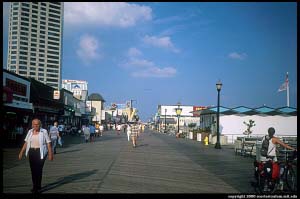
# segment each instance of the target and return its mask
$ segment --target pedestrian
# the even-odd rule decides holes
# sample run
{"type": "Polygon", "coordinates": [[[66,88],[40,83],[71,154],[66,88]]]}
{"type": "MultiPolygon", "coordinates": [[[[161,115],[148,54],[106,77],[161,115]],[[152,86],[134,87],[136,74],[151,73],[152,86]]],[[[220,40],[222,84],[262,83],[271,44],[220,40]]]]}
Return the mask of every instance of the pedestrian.
{"type": "Polygon", "coordinates": [[[276,147],[278,145],[280,145],[285,148],[292,150],[297,151],[297,149],[292,147],[287,144],[286,144],[279,139],[279,138],[274,136],[275,132],[275,129],[272,127],[271,126],[268,130],[268,137],[265,136],[263,140],[263,141],[268,138],[269,138],[269,144],[267,153],[267,157],[261,156],[261,161],[265,162],[266,161],[271,160],[275,162],[277,162],[276,147]]]}
{"type": "Polygon", "coordinates": [[[95,129],[94,125],[90,125],[89,127],[90,131],[90,142],[93,142],[95,138],[95,129]]]}
{"type": "Polygon", "coordinates": [[[127,126],[126,130],[127,128],[127,132],[128,142],[130,141],[131,131],[131,127],[129,123],[128,122],[127,126]]]}
{"type": "Polygon", "coordinates": [[[131,127],[131,136],[133,147],[135,148],[137,144],[137,136],[139,131],[139,127],[137,123],[135,121],[131,127]]]}
{"type": "Polygon", "coordinates": [[[100,136],[104,135],[103,134],[104,128],[105,127],[101,124],[99,128],[100,132],[100,136]]]}
{"type": "Polygon", "coordinates": [[[119,123],[117,126],[117,134],[120,135],[121,127],[121,125],[119,123]]]}
{"type": "Polygon", "coordinates": [[[56,153],[56,147],[58,138],[62,139],[61,138],[59,134],[58,128],[57,125],[58,127],[58,122],[54,122],[54,126],[51,127],[49,132],[50,140],[51,138],[52,151],[55,155],[56,153]]]}
{"type": "Polygon", "coordinates": [[[89,125],[85,126],[84,125],[83,130],[86,144],[89,140],[90,138],[90,130],[88,126],[89,125]]]}
{"type": "Polygon", "coordinates": [[[51,147],[51,141],[49,137],[46,129],[41,128],[41,121],[36,118],[32,120],[32,129],[29,130],[26,136],[24,145],[23,146],[18,156],[19,160],[21,160],[25,151],[25,153],[26,158],[28,155],[31,171],[33,187],[31,190],[32,193],[41,193],[41,185],[43,168],[45,160],[47,156],[47,154],[49,154],[48,159],[52,161],[53,159],[53,155],[51,147]]]}

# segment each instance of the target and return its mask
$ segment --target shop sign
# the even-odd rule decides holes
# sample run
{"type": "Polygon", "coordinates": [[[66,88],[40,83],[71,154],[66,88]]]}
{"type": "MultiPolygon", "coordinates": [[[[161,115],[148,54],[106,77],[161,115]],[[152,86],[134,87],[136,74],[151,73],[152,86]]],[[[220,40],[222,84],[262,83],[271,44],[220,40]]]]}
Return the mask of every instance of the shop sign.
{"type": "Polygon", "coordinates": [[[53,99],[60,99],[60,91],[58,90],[54,90],[53,95],[53,99]]]}

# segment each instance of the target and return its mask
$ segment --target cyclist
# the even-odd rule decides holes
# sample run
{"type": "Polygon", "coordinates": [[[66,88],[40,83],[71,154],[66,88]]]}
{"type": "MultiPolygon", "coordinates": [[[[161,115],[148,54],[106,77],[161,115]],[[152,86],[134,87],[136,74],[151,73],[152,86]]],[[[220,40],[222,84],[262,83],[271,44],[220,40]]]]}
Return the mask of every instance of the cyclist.
{"type": "Polygon", "coordinates": [[[266,161],[271,160],[275,162],[277,162],[276,149],[276,144],[279,144],[285,148],[296,151],[298,150],[294,148],[283,142],[277,137],[274,136],[275,132],[275,129],[272,127],[271,126],[268,130],[268,135],[271,139],[269,140],[268,155],[267,157],[261,156],[261,161],[265,162],[266,161]]]}

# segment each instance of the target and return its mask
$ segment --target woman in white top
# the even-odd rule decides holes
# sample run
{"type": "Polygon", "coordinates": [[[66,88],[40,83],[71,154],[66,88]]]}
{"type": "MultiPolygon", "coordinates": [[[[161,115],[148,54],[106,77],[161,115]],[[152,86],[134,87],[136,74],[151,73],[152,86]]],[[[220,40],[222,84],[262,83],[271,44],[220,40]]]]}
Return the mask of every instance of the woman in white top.
{"type": "MultiPolygon", "coordinates": [[[[279,144],[285,148],[292,150],[296,150],[296,151],[298,150],[288,145],[283,142],[278,138],[274,136],[275,132],[275,129],[272,127],[271,126],[268,130],[268,134],[271,139],[269,140],[268,153],[267,153],[269,158],[270,156],[271,158],[274,162],[277,162],[276,149],[276,145],[279,144]]],[[[268,159],[268,158],[261,156],[261,161],[267,161],[268,159]]]]}
{"type": "Polygon", "coordinates": [[[38,119],[33,119],[32,122],[32,129],[29,130],[26,136],[24,145],[23,146],[19,154],[19,160],[21,160],[25,150],[26,150],[25,155],[29,157],[29,160],[31,171],[33,187],[30,191],[34,193],[39,193],[41,192],[41,188],[42,174],[44,163],[48,152],[49,154],[48,159],[52,161],[53,159],[53,155],[51,147],[51,141],[48,134],[46,129],[41,128],[41,121],[38,119]]]}

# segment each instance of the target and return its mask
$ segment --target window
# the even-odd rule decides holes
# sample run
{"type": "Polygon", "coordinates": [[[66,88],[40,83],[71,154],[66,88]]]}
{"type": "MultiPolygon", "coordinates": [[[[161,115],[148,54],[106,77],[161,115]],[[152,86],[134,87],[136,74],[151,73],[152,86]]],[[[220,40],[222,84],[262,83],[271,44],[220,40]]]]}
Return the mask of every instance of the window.
{"type": "Polygon", "coordinates": [[[32,38],[31,41],[32,42],[37,42],[37,39],[32,38]]]}
{"type": "Polygon", "coordinates": [[[48,54],[52,54],[59,55],[59,52],[51,51],[47,51],[48,54]]]}
{"type": "Polygon", "coordinates": [[[45,48],[45,45],[40,44],[39,47],[41,48],[45,48]]]}
{"type": "Polygon", "coordinates": [[[48,30],[55,32],[59,32],[61,30],[54,28],[52,28],[48,27],[48,30]]]}
{"type": "Polygon", "coordinates": [[[44,72],[44,69],[43,68],[39,68],[38,71],[43,72],[44,72]]]}
{"type": "Polygon", "coordinates": [[[12,43],[13,45],[18,43],[17,42],[15,39],[13,42],[12,40],[12,43]]]}
{"type": "Polygon", "coordinates": [[[38,23],[39,22],[35,19],[32,19],[33,24],[34,23],[38,23]]]}
{"type": "Polygon", "coordinates": [[[20,40],[28,41],[28,37],[22,37],[21,35],[20,40]]]}
{"type": "Polygon", "coordinates": [[[48,35],[52,36],[56,36],[59,37],[59,34],[50,32],[48,32],[48,35]]]}
{"type": "Polygon", "coordinates": [[[25,56],[19,56],[19,58],[23,60],[27,60],[27,57],[25,56]]]}
{"type": "Polygon", "coordinates": [[[19,74],[27,75],[27,71],[19,71],[19,74]]]}
{"type": "Polygon", "coordinates": [[[22,12],[30,12],[30,10],[28,8],[22,7],[22,12]]]}
{"type": "Polygon", "coordinates": [[[48,37],[48,40],[57,41],[59,42],[60,40],[60,38],[48,37]]]}
{"type": "Polygon", "coordinates": [[[48,49],[59,50],[59,48],[58,47],[48,46],[48,49]]]}
{"type": "Polygon", "coordinates": [[[29,3],[22,3],[22,6],[29,7],[30,7],[29,3]]]}
{"type": "Polygon", "coordinates": [[[30,30],[26,27],[21,27],[21,30],[27,31],[30,30]]]}
{"type": "Polygon", "coordinates": [[[55,45],[59,45],[59,43],[48,41],[48,44],[55,45]]]}
{"type": "Polygon", "coordinates": [[[21,20],[24,21],[25,21],[29,22],[29,18],[25,17],[21,17],[21,20]]]}
{"type": "Polygon", "coordinates": [[[17,61],[13,60],[12,59],[11,64],[16,64],[16,62],[17,61]]]}
{"type": "Polygon", "coordinates": [[[38,14],[38,10],[34,10],[33,8],[32,13],[38,14]]]}
{"type": "Polygon", "coordinates": [[[25,26],[29,26],[29,23],[25,22],[21,22],[21,25],[25,26]]]}
{"type": "Polygon", "coordinates": [[[35,71],[37,69],[34,67],[30,67],[30,70],[35,71]]]}
{"type": "Polygon", "coordinates": [[[53,59],[59,59],[59,57],[57,56],[53,56],[49,55],[46,57],[53,59]]]}
{"type": "Polygon", "coordinates": [[[49,60],[46,61],[49,63],[59,64],[59,61],[49,60]]]}
{"type": "Polygon", "coordinates": [[[31,47],[36,47],[37,45],[38,44],[32,43],[31,42],[31,47]]]}
{"type": "Polygon", "coordinates": [[[11,59],[16,59],[16,56],[11,56],[11,59]]]}
{"type": "Polygon", "coordinates": [[[22,30],[20,34],[24,36],[28,36],[28,32],[22,32],[22,30]]]}
{"type": "Polygon", "coordinates": [[[30,75],[35,76],[37,74],[34,72],[30,72],[30,75]]]}
{"type": "Polygon", "coordinates": [[[27,13],[22,12],[21,15],[21,16],[25,16],[29,17],[29,14],[27,13]]]}
{"type": "Polygon", "coordinates": [[[28,45],[28,42],[20,41],[20,45],[26,45],[24,46],[28,45]]]}
{"type": "MultiPolygon", "coordinates": [[[[60,16],[60,10],[57,10],[49,9],[49,12],[59,14],[60,16]]],[[[51,7],[51,6],[50,5],[50,7],[51,7]]]]}
{"type": "Polygon", "coordinates": [[[39,62],[44,62],[46,60],[43,59],[39,59],[39,62]]]}
{"type": "Polygon", "coordinates": [[[50,8],[59,9],[60,9],[60,6],[55,5],[51,4],[49,6],[50,8]]]}
{"type": "Polygon", "coordinates": [[[30,60],[31,61],[36,61],[36,58],[35,57],[31,57],[30,60]]]}
{"type": "Polygon", "coordinates": [[[30,53],[30,56],[36,56],[36,53],[30,53]]]}
{"type": "MultiPolygon", "coordinates": [[[[19,61],[20,66],[21,64],[27,65],[27,61],[19,61]]],[[[22,67],[20,67],[20,68],[21,68],[22,67]]]]}

